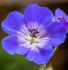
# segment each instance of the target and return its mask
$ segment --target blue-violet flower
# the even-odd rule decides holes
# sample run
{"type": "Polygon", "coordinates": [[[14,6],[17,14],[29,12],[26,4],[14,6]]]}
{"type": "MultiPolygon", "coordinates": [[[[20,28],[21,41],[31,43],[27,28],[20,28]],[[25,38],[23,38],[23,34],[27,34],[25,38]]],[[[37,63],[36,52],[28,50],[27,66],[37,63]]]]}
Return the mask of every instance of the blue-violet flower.
{"type": "Polygon", "coordinates": [[[6,37],[2,40],[2,46],[4,50],[8,52],[8,53],[12,55],[15,54],[25,55],[26,57],[26,59],[30,60],[28,61],[33,61],[34,63],[41,64],[47,63],[50,59],[53,54],[53,47],[55,47],[59,45],[64,42],[66,35],[65,29],[62,24],[59,23],[61,22],[54,21],[56,22],[52,22],[53,14],[53,12],[49,9],[46,7],[40,7],[40,6],[36,4],[31,4],[33,5],[30,5],[25,9],[24,14],[22,14],[16,11],[9,13],[6,19],[3,21],[1,26],[2,26],[3,31],[4,31],[10,35],[6,37]]]}
{"type": "Polygon", "coordinates": [[[58,7],[55,11],[55,15],[53,19],[54,22],[55,20],[63,24],[66,30],[68,30],[68,16],[64,11],[59,8],[58,7]]]}

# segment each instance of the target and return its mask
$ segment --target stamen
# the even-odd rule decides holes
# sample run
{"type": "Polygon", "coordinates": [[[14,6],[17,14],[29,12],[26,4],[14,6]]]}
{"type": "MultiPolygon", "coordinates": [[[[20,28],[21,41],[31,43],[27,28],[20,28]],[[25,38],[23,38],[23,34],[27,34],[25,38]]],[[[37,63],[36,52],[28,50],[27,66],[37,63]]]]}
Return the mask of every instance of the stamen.
{"type": "Polygon", "coordinates": [[[37,38],[39,35],[39,31],[38,33],[37,29],[28,29],[29,31],[30,36],[25,38],[27,39],[26,40],[30,42],[31,46],[33,43],[38,43],[38,38],[37,38]]]}
{"type": "Polygon", "coordinates": [[[60,20],[62,20],[66,17],[64,16],[63,16],[56,17],[60,20]]]}
{"type": "Polygon", "coordinates": [[[30,35],[30,36],[34,37],[38,37],[37,36],[39,32],[38,33],[37,29],[29,29],[30,35]]]}

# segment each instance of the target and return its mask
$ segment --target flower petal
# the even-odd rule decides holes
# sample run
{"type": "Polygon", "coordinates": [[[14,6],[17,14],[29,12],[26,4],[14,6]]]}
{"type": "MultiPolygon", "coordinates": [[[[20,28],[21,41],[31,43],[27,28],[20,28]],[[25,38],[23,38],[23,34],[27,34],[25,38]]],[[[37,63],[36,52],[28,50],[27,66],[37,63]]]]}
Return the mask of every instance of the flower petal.
{"type": "Polygon", "coordinates": [[[48,23],[45,23],[51,20],[52,20],[53,12],[52,14],[52,10],[51,12],[47,7],[40,7],[40,6],[36,4],[31,4],[33,5],[30,5],[25,9],[24,14],[25,22],[30,24],[30,21],[32,24],[32,22],[36,23],[34,22],[38,23],[36,22],[40,23],[44,23],[43,22],[46,24],[48,23]]]}
{"type": "Polygon", "coordinates": [[[2,25],[1,25],[3,30],[9,34],[13,34],[18,31],[20,30],[20,28],[23,24],[23,16],[24,18],[23,14],[20,13],[16,11],[9,13],[7,17],[2,23],[2,25]]]}
{"type": "Polygon", "coordinates": [[[46,7],[41,7],[40,11],[41,9],[41,11],[40,15],[41,13],[40,17],[41,15],[40,22],[41,23],[45,25],[48,25],[48,22],[51,22],[53,17],[53,12],[49,9],[46,7]]]}
{"type": "Polygon", "coordinates": [[[59,45],[64,42],[64,41],[66,37],[66,31],[63,25],[64,24],[62,24],[59,22],[51,22],[51,24],[49,24],[46,28],[48,32],[48,36],[50,37],[50,42],[49,42],[53,47],[54,45],[54,47],[59,45]]]}
{"type": "Polygon", "coordinates": [[[2,41],[2,46],[5,51],[12,55],[16,53],[19,54],[26,54],[28,51],[29,50],[25,47],[21,46],[21,44],[16,36],[17,35],[10,35],[12,36],[5,37],[2,41]]]}
{"type": "Polygon", "coordinates": [[[16,53],[21,55],[26,54],[27,54],[29,50],[30,49],[23,46],[20,46],[20,48],[19,46],[16,52],[16,53]]]}
{"type": "Polygon", "coordinates": [[[67,31],[68,29],[68,20],[65,19],[61,21],[61,25],[62,23],[67,31]]]}
{"type": "Polygon", "coordinates": [[[9,36],[5,37],[2,41],[2,46],[5,51],[12,55],[15,54],[16,51],[18,47],[18,43],[16,37],[12,36],[9,36]]]}
{"type": "Polygon", "coordinates": [[[27,59],[36,63],[37,64],[42,64],[47,63],[53,54],[53,50],[51,46],[47,45],[45,45],[44,48],[37,48],[40,50],[38,52],[36,51],[29,50],[31,51],[26,55],[26,59],[27,59]]]}
{"type": "Polygon", "coordinates": [[[55,11],[55,16],[61,16],[59,17],[63,16],[67,16],[65,12],[59,8],[58,7],[55,11]]]}
{"type": "Polygon", "coordinates": [[[64,24],[66,28],[67,31],[68,29],[68,14],[66,17],[66,21],[64,21],[64,24]]]}

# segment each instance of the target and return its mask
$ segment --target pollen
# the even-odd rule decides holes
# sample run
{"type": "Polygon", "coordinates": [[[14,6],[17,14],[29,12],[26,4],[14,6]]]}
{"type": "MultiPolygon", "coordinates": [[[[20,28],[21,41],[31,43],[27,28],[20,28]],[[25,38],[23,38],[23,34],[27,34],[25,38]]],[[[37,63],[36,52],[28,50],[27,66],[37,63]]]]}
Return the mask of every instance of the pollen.
{"type": "Polygon", "coordinates": [[[26,39],[26,41],[30,43],[30,45],[35,44],[39,42],[39,38],[36,38],[31,36],[27,36],[26,39]]]}

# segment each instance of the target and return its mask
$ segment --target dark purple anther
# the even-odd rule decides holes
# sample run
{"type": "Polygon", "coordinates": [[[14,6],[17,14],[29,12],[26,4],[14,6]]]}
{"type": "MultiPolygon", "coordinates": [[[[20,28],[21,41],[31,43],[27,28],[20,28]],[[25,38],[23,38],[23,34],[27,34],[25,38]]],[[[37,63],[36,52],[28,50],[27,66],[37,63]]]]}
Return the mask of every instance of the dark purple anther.
{"type": "Polygon", "coordinates": [[[37,34],[40,33],[36,30],[38,29],[29,29],[31,37],[32,36],[33,37],[37,37],[37,34]]]}
{"type": "Polygon", "coordinates": [[[66,17],[63,16],[58,17],[59,20],[62,20],[66,17]]]}

